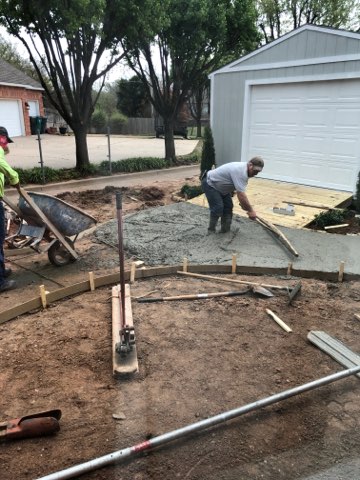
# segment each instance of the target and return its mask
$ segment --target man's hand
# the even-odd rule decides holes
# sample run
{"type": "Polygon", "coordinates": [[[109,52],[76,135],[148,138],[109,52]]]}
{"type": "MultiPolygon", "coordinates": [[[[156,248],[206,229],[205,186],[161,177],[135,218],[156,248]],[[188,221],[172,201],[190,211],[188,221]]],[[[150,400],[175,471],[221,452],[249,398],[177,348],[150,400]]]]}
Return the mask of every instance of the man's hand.
{"type": "Polygon", "coordinates": [[[12,185],[12,186],[14,189],[15,187],[20,194],[20,187],[21,189],[20,184],[21,183],[16,183],[18,184],[12,185]]]}
{"type": "Polygon", "coordinates": [[[257,216],[255,211],[253,210],[247,212],[248,217],[252,220],[255,220],[257,216]]]}

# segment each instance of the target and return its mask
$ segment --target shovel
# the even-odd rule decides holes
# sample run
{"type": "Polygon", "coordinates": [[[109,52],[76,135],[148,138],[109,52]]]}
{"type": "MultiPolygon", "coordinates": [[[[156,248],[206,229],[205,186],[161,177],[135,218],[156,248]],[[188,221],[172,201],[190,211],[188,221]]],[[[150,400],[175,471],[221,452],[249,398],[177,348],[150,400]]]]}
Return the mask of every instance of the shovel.
{"type": "Polygon", "coordinates": [[[218,292],[210,293],[206,293],[183,295],[163,297],[143,298],[139,298],[137,301],[140,303],[148,303],[168,301],[181,300],[195,300],[209,298],[225,296],[237,296],[246,294],[250,292],[260,296],[269,297],[274,297],[273,293],[263,287],[256,286],[240,291],[218,292]]]}
{"type": "Polygon", "coordinates": [[[269,298],[274,296],[274,294],[269,290],[261,286],[253,286],[251,289],[253,293],[259,296],[263,297],[267,297],[269,298]]]}

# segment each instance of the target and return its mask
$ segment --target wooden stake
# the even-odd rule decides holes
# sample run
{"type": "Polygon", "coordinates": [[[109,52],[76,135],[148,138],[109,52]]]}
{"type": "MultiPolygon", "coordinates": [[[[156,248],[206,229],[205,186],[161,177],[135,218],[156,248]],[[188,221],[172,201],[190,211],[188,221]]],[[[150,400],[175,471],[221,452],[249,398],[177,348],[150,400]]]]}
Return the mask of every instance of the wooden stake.
{"type": "Polygon", "coordinates": [[[46,296],[47,292],[46,293],[44,285],[40,285],[39,290],[40,288],[40,295],[43,309],[47,307],[47,300],[46,296]]]}
{"type": "Polygon", "coordinates": [[[234,254],[232,256],[232,273],[234,274],[236,273],[237,261],[237,256],[238,255],[234,254]]]}
{"type": "Polygon", "coordinates": [[[288,264],[287,275],[290,276],[291,276],[292,270],[292,264],[290,261],[288,264]]]}
{"type": "Polygon", "coordinates": [[[186,257],[183,260],[183,272],[187,272],[188,268],[188,261],[186,257]]]}
{"type": "Polygon", "coordinates": [[[133,282],[134,284],[135,278],[136,265],[134,261],[131,265],[130,277],[130,281],[131,285],[133,282]]]}
{"type": "Polygon", "coordinates": [[[341,282],[343,281],[344,269],[345,262],[341,260],[339,268],[338,281],[341,282]]]}
{"type": "Polygon", "coordinates": [[[94,291],[95,289],[94,275],[93,272],[90,272],[88,273],[89,275],[90,291],[94,291]]]}
{"type": "Polygon", "coordinates": [[[359,320],[360,320],[360,314],[354,314],[355,318],[359,320]]]}
{"type": "Polygon", "coordinates": [[[288,333],[292,332],[292,329],[288,326],[273,312],[269,309],[266,309],[266,311],[273,319],[276,323],[288,333]]]}
{"type": "Polygon", "coordinates": [[[325,225],[324,230],[328,230],[332,229],[341,228],[349,226],[349,224],[337,224],[339,225],[326,226],[325,225]]]}

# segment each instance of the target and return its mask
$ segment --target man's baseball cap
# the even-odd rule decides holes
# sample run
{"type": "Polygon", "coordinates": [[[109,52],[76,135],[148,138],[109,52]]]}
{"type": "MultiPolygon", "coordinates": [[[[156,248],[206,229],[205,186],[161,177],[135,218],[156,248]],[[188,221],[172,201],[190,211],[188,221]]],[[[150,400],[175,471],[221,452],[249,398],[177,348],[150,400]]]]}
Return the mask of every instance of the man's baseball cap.
{"type": "Polygon", "coordinates": [[[250,162],[253,166],[253,170],[256,172],[261,172],[264,166],[264,161],[261,156],[256,156],[251,159],[250,162]]]}
{"type": "Polygon", "coordinates": [[[5,136],[7,138],[7,142],[10,143],[14,143],[12,139],[9,136],[6,128],[1,126],[0,127],[0,136],[5,136]]]}

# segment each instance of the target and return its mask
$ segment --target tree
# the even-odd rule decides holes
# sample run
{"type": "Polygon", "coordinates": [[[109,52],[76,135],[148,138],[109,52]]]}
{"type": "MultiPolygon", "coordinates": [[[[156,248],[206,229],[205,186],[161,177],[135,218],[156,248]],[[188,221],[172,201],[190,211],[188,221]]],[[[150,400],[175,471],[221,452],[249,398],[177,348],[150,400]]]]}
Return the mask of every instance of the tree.
{"type": "Polygon", "coordinates": [[[0,0],[1,15],[0,20],[10,34],[20,40],[28,52],[29,58],[50,101],[74,132],[76,147],[76,168],[81,171],[86,171],[89,166],[89,158],[86,137],[90,121],[99,95],[92,97],[92,90],[95,82],[102,78],[99,94],[105,81],[106,75],[123,57],[124,53],[118,50],[121,37],[125,32],[129,39],[135,31],[141,5],[147,0],[133,0],[126,2],[119,0],[44,0],[0,0]],[[50,78],[51,87],[47,82],[43,72],[50,78]]]}
{"type": "Polygon", "coordinates": [[[216,164],[216,159],[214,143],[212,132],[210,127],[206,127],[204,133],[204,138],[201,158],[200,173],[200,179],[204,172],[212,169],[216,164]]]}
{"type": "Polygon", "coordinates": [[[117,107],[121,112],[129,117],[141,117],[150,116],[151,114],[149,106],[149,100],[147,96],[147,91],[143,83],[136,75],[127,80],[122,78],[118,83],[117,96],[117,107]]]}
{"type": "Polygon", "coordinates": [[[202,78],[200,78],[196,85],[193,86],[189,98],[190,113],[193,119],[195,120],[197,129],[197,137],[202,137],[202,127],[201,122],[205,100],[209,99],[210,91],[210,83],[207,74],[204,74],[202,78]]]}
{"type": "Polygon", "coordinates": [[[117,89],[116,82],[112,83],[105,83],[105,84],[100,92],[93,90],[93,97],[94,101],[97,97],[96,108],[103,112],[105,117],[108,122],[113,114],[118,113],[117,103],[117,89]]]}
{"type": "Polygon", "coordinates": [[[337,28],[351,28],[351,24],[353,20],[355,7],[353,0],[331,0],[327,1],[319,0],[258,0],[257,4],[259,15],[259,24],[264,36],[265,42],[268,43],[279,37],[286,32],[299,27],[305,24],[312,24],[325,25],[337,28]]]}
{"type": "Polygon", "coordinates": [[[11,42],[7,41],[0,34],[0,58],[4,60],[13,66],[27,74],[30,77],[39,82],[39,79],[36,71],[29,60],[23,58],[23,57],[17,50],[11,42]]]}
{"type": "Polygon", "coordinates": [[[231,55],[238,55],[251,50],[257,44],[256,13],[253,0],[174,0],[148,0],[150,15],[144,14],[142,18],[143,23],[138,31],[138,36],[134,42],[125,37],[123,48],[128,51],[127,58],[129,65],[146,87],[147,93],[155,109],[164,120],[165,142],[165,157],[171,162],[176,162],[175,147],[173,133],[174,124],[179,110],[200,77],[223,62],[231,55]]]}

